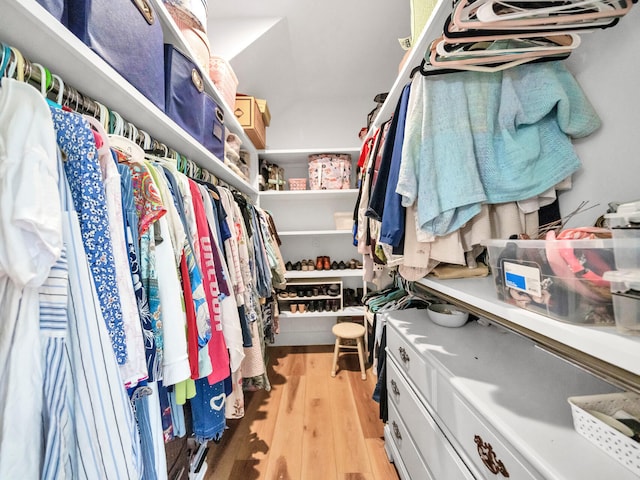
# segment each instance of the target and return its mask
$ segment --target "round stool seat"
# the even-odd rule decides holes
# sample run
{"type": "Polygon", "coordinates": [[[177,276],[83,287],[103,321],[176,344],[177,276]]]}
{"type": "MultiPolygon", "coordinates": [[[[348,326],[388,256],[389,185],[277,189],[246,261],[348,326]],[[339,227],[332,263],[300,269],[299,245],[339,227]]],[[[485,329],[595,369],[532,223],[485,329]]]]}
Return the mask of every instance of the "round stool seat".
{"type": "Polygon", "coordinates": [[[345,339],[356,339],[364,336],[365,332],[364,326],[356,323],[350,322],[342,322],[335,324],[332,328],[332,333],[337,337],[345,339]]]}
{"type": "Polygon", "coordinates": [[[332,328],[332,332],[336,337],[331,374],[332,377],[335,377],[338,369],[338,357],[340,349],[357,349],[360,366],[361,376],[362,380],[366,380],[366,374],[363,347],[363,341],[366,330],[364,326],[360,324],[352,322],[341,322],[335,324],[332,328]],[[343,344],[341,340],[356,340],[356,345],[355,347],[350,343],[343,344]]]}

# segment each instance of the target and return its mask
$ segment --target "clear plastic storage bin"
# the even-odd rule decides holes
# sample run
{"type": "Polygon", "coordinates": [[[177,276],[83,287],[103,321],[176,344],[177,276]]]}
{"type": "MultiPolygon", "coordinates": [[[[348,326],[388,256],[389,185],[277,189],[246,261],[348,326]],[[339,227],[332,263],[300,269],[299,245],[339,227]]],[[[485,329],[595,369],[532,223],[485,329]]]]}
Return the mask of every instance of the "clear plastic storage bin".
{"type": "Polygon", "coordinates": [[[483,242],[487,247],[491,269],[499,299],[522,308],[536,312],[554,319],[576,324],[613,326],[615,322],[610,284],[603,276],[605,271],[615,270],[613,247],[613,239],[596,239],[592,240],[488,240],[483,242]]]}
{"type": "Polygon", "coordinates": [[[627,270],[625,271],[615,271],[607,272],[603,275],[606,280],[610,281],[616,328],[621,333],[629,335],[640,335],[640,270],[627,270]]]}

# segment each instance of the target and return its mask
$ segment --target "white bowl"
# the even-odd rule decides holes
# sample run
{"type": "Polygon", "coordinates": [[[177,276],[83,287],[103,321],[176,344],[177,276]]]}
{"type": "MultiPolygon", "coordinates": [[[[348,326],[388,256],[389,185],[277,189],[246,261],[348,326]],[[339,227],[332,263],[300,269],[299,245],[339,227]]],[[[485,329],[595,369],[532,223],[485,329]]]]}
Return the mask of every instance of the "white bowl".
{"type": "Polygon", "coordinates": [[[454,305],[448,304],[431,304],[427,310],[428,315],[431,320],[438,325],[445,327],[462,327],[468,320],[469,313],[461,310],[454,305]]]}

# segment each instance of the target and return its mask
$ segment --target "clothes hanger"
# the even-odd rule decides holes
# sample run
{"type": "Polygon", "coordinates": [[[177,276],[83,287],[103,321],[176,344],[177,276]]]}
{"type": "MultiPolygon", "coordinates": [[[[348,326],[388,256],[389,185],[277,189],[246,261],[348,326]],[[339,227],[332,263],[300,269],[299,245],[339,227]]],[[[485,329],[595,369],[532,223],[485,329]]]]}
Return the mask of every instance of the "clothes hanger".
{"type": "Polygon", "coordinates": [[[98,113],[98,117],[97,117],[101,123],[104,130],[107,131],[109,127],[109,111],[107,107],[101,103],[96,101],[97,102],[95,102],[97,106],[99,111],[98,113]]]}
{"type": "Polygon", "coordinates": [[[15,71],[15,74],[14,78],[19,81],[24,82],[25,59],[19,50],[13,47],[10,47],[16,59],[17,67],[15,71]]]}
{"type": "Polygon", "coordinates": [[[556,35],[544,37],[502,39],[482,42],[462,42],[454,44],[446,43],[442,37],[436,41],[435,49],[437,54],[442,57],[460,56],[465,57],[480,57],[492,55],[501,54],[532,52],[547,52],[572,50],[578,47],[581,43],[581,39],[579,35],[573,33],[566,35],[556,35]]]}
{"type": "MultiPolygon", "coordinates": [[[[573,14],[569,13],[553,15],[549,14],[538,18],[529,17],[525,18],[500,20],[499,17],[493,22],[482,21],[477,18],[477,12],[483,5],[494,0],[477,0],[470,3],[466,0],[458,0],[453,11],[453,21],[458,28],[464,29],[473,28],[477,29],[488,28],[494,29],[513,28],[534,29],[541,26],[560,28],[566,28],[571,25],[582,25],[587,24],[594,26],[608,23],[612,17],[620,17],[626,14],[631,8],[631,2],[627,0],[622,0],[618,2],[608,3],[614,8],[608,9],[599,9],[586,13],[579,13],[573,14]]],[[[583,0],[587,2],[591,1],[595,5],[603,5],[606,0],[583,0]]]]}
{"type": "Polygon", "coordinates": [[[431,76],[442,75],[452,73],[458,73],[460,70],[452,69],[436,69],[428,70],[424,68],[428,65],[426,58],[423,58],[419,66],[413,68],[410,74],[410,77],[412,80],[416,73],[418,73],[422,76],[426,77],[431,76]]]}
{"type": "Polygon", "coordinates": [[[489,55],[482,57],[469,57],[462,55],[457,57],[453,56],[445,57],[438,56],[435,46],[435,42],[431,42],[429,62],[432,66],[439,67],[450,67],[457,68],[463,66],[474,66],[476,71],[481,71],[492,72],[499,71],[548,56],[560,54],[570,53],[571,49],[562,49],[554,50],[550,52],[536,51],[498,55],[489,55]],[[488,65],[498,63],[494,66],[488,65]]]}
{"type": "Polygon", "coordinates": [[[589,33],[595,30],[589,26],[582,29],[573,28],[564,30],[548,29],[528,30],[479,30],[473,29],[458,31],[452,23],[450,14],[444,22],[442,42],[454,44],[462,41],[466,42],[481,41],[488,41],[501,39],[522,38],[538,37],[544,35],[565,35],[573,33],[589,33]]]}
{"type": "MultiPolygon", "coordinates": [[[[482,22],[477,19],[477,10],[486,2],[492,0],[476,0],[469,3],[468,0],[458,0],[455,5],[452,14],[452,23],[455,28],[462,31],[472,29],[484,30],[491,29],[497,31],[507,29],[530,30],[537,30],[543,26],[528,21],[515,23],[506,20],[499,22],[482,22]]],[[[551,19],[550,24],[543,27],[550,30],[555,29],[587,27],[592,28],[596,27],[605,28],[611,26],[611,19],[588,19],[579,19],[576,15],[565,20],[562,25],[554,25],[556,19],[551,19]]]]}
{"type": "Polygon", "coordinates": [[[61,77],[55,74],[52,74],[52,90],[53,88],[53,84],[54,86],[57,81],[58,87],[58,89],[55,101],[57,105],[61,108],[62,108],[62,103],[64,95],[64,83],[61,77]]]}
{"type": "Polygon", "coordinates": [[[517,4],[512,4],[505,0],[484,0],[476,11],[476,17],[479,21],[487,23],[492,22],[524,19],[529,20],[540,17],[545,18],[551,18],[557,15],[573,15],[602,12],[606,16],[610,16],[619,5],[617,1],[610,3],[605,0],[581,0],[583,1],[561,3],[555,2],[527,2],[527,0],[522,1],[517,4]],[[524,8],[519,5],[530,3],[532,8],[524,8]],[[549,4],[549,6],[543,7],[541,5],[549,4]]]}
{"type": "Polygon", "coordinates": [[[144,164],[145,158],[145,153],[143,149],[132,140],[124,135],[125,122],[123,118],[116,112],[112,110],[110,113],[110,125],[111,133],[108,135],[110,146],[124,154],[129,162],[140,164],[144,164]]]}
{"type": "Polygon", "coordinates": [[[0,76],[5,76],[5,72],[8,65],[11,59],[11,51],[10,47],[7,46],[2,43],[0,43],[2,47],[2,56],[0,60],[0,76]]]}

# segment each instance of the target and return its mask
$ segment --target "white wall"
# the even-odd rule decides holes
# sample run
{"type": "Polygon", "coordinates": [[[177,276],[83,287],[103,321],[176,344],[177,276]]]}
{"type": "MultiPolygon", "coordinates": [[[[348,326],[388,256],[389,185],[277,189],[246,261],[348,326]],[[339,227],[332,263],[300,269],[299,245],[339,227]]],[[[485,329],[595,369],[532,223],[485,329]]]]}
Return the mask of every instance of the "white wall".
{"type": "Polygon", "coordinates": [[[272,117],[272,124],[267,130],[267,149],[309,149],[333,147],[348,147],[359,146],[361,142],[358,137],[359,130],[366,125],[367,113],[371,111],[375,106],[373,98],[356,97],[334,99],[300,98],[286,105],[277,104],[271,109],[272,117]]]}
{"type": "Polygon", "coordinates": [[[582,200],[589,200],[591,205],[601,203],[598,207],[575,217],[569,225],[590,225],[598,216],[606,211],[608,202],[640,199],[640,28],[640,8],[636,5],[628,15],[623,18],[617,26],[582,36],[582,44],[567,61],[569,69],[573,72],[602,120],[602,128],[590,136],[575,142],[576,149],[583,163],[583,168],[575,174],[573,189],[560,195],[561,213],[565,215],[577,207],[582,200]]]}

